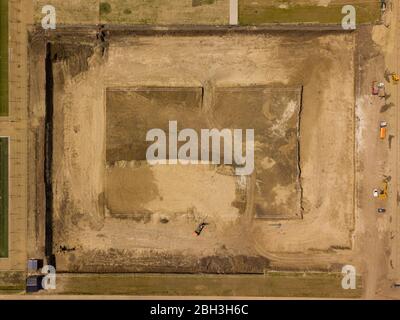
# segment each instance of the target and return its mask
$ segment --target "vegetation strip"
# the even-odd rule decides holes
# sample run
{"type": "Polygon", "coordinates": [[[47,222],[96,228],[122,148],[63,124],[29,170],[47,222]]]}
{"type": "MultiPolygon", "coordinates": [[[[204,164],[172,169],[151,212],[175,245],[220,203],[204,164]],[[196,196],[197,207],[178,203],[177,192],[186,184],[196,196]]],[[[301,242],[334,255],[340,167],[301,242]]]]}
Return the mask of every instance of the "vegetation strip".
{"type": "Polygon", "coordinates": [[[8,257],[8,138],[2,136],[0,139],[0,257],[8,257]]]}
{"type": "Polygon", "coordinates": [[[353,290],[344,290],[341,285],[343,276],[341,273],[319,272],[268,272],[264,275],[248,275],[244,274],[228,275],[161,274],[57,274],[57,281],[62,289],[56,291],[56,294],[94,294],[117,295],[138,295],[151,296],[155,295],[168,296],[238,296],[261,297],[314,297],[337,298],[360,298],[362,293],[362,277],[357,277],[357,288],[353,290]]]}
{"type": "Polygon", "coordinates": [[[0,116],[8,116],[8,1],[0,1],[0,116]]]}
{"type": "MultiPolygon", "coordinates": [[[[327,6],[309,5],[288,5],[282,8],[272,4],[266,4],[262,2],[256,2],[249,0],[239,0],[239,25],[256,25],[272,23],[309,23],[332,24],[340,25],[345,14],[342,14],[342,8],[345,4],[333,3],[327,6]]],[[[374,2],[367,2],[358,4],[354,4],[356,11],[356,23],[375,23],[379,21],[380,17],[380,12],[379,1],[374,2]]]]}

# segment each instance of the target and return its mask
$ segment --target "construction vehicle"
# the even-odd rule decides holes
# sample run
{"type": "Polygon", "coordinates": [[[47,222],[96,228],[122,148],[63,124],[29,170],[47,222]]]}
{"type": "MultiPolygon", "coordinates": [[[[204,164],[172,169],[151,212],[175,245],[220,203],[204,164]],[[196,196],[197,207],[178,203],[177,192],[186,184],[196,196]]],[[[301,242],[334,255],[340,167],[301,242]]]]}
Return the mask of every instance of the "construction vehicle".
{"type": "Polygon", "coordinates": [[[385,121],[381,121],[380,124],[380,139],[385,139],[387,130],[387,122],[385,121]]]}
{"type": "Polygon", "coordinates": [[[386,10],[387,8],[387,5],[386,0],[381,0],[380,3],[380,8],[383,14],[386,10]]]}
{"type": "Polygon", "coordinates": [[[385,87],[384,83],[380,82],[380,84],[379,82],[377,86],[378,90],[378,96],[381,98],[385,98],[386,96],[385,87]]]}
{"type": "Polygon", "coordinates": [[[387,199],[388,189],[388,183],[386,179],[384,180],[383,180],[381,189],[380,190],[379,195],[379,199],[381,200],[385,200],[387,199]]]}
{"type": "MultiPolygon", "coordinates": [[[[381,188],[378,190],[379,189],[374,189],[373,192],[373,197],[382,200],[386,200],[388,193],[388,180],[386,177],[382,182],[381,188]]],[[[386,211],[384,208],[379,208],[377,212],[382,213],[386,211]]]]}
{"type": "Polygon", "coordinates": [[[198,236],[200,236],[201,232],[202,232],[206,225],[208,225],[208,223],[204,222],[200,224],[199,224],[195,231],[193,232],[198,236]]]}
{"type": "Polygon", "coordinates": [[[384,76],[386,80],[386,81],[390,82],[391,81],[395,84],[397,84],[399,82],[400,78],[399,74],[398,74],[394,72],[392,72],[386,69],[384,75],[384,76]]]}
{"type": "Polygon", "coordinates": [[[378,95],[379,90],[378,89],[377,81],[373,81],[371,87],[371,91],[372,95],[378,95]]]}

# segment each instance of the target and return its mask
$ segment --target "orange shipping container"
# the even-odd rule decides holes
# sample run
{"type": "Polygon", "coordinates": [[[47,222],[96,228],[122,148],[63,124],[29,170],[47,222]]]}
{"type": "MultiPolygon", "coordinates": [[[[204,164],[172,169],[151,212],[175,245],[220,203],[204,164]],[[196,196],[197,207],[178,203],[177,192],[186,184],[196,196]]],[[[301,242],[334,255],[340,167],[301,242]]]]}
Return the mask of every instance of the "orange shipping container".
{"type": "Polygon", "coordinates": [[[380,139],[385,139],[386,135],[387,127],[387,122],[385,121],[381,121],[380,126],[380,139]]]}

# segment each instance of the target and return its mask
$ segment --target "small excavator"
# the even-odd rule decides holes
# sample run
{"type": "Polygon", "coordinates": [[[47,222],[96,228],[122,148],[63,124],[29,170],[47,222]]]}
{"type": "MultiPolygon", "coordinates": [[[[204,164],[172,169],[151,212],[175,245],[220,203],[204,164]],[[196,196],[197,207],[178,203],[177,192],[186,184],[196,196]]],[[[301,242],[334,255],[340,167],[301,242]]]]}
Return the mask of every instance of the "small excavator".
{"type": "Polygon", "coordinates": [[[391,78],[391,81],[392,79],[393,84],[397,84],[399,82],[400,78],[399,74],[394,72],[389,72],[391,71],[387,70],[385,72],[385,78],[389,83],[391,78]]]}
{"type": "Polygon", "coordinates": [[[382,181],[382,185],[380,189],[374,189],[373,193],[374,197],[379,199],[382,200],[386,200],[388,195],[388,183],[387,179],[386,179],[382,181]]]}
{"type": "Polygon", "coordinates": [[[384,180],[383,180],[381,188],[379,194],[379,199],[384,200],[388,199],[387,198],[388,192],[388,183],[386,179],[384,180]]]}
{"type": "Polygon", "coordinates": [[[210,224],[206,222],[201,222],[203,223],[200,223],[194,232],[195,235],[200,236],[200,235],[205,227],[210,224]]]}

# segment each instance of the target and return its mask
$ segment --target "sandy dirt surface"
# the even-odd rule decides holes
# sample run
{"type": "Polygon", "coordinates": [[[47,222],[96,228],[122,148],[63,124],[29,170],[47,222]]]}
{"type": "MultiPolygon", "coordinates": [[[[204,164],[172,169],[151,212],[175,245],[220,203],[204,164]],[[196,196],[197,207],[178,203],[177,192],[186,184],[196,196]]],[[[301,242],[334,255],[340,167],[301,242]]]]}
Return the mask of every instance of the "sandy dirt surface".
{"type": "MultiPolygon", "coordinates": [[[[53,191],[54,195],[54,247],[58,260],[58,267],[67,270],[114,270],[113,265],[119,270],[171,270],[169,266],[175,263],[175,271],[200,270],[207,271],[224,270],[257,272],[268,266],[271,259],[278,267],[280,259],[285,263],[297,257],[283,258],[284,254],[307,253],[311,254],[317,250],[331,250],[351,247],[350,236],[353,229],[353,153],[354,77],[353,70],[354,34],[309,32],[305,34],[295,33],[281,33],[260,35],[188,36],[144,36],[125,37],[111,33],[108,48],[104,54],[90,42],[90,33],[80,45],[72,38],[64,37],[64,45],[54,45],[53,67],[55,84],[54,107],[53,191]],[[303,219],[269,222],[254,218],[252,205],[238,219],[237,208],[226,211],[227,224],[213,223],[206,227],[201,237],[194,237],[193,232],[200,220],[176,219],[167,223],[111,217],[104,210],[106,182],[106,87],[168,86],[172,87],[249,86],[253,85],[288,87],[303,86],[303,94],[300,133],[300,163],[303,194],[303,219]],[[242,261],[252,260],[245,269],[242,261]]],[[[316,259],[299,258],[304,264],[332,267],[323,254],[318,263],[318,253],[316,259]]],[[[232,178],[226,177],[223,199],[232,199],[235,184],[232,178]]],[[[250,204],[254,202],[253,189],[247,195],[250,204]]],[[[202,179],[207,179],[207,174],[203,174],[202,179]]],[[[225,201],[228,210],[230,201],[225,201]]]]}
{"type": "MultiPolygon", "coordinates": [[[[370,253],[364,257],[365,261],[367,277],[365,298],[392,299],[400,299],[399,288],[393,287],[394,283],[399,283],[400,276],[399,251],[399,220],[398,216],[399,210],[399,142],[398,138],[399,132],[399,112],[398,107],[400,100],[398,85],[386,77],[385,82],[389,95],[384,104],[369,100],[371,106],[377,107],[380,112],[371,113],[365,120],[379,121],[383,118],[391,124],[388,140],[383,143],[376,143],[370,150],[365,152],[369,160],[365,162],[365,169],[366,173],[369,165],[374,174],[365,178],[370,186],[382,175],[390,176],[389,189],[389,197],[385,203],[380,203],[379,206],[386,206],[388,215],[378,216],[371,214],[378,204],[374,205],[371,210],[365,210],[366,216],[363,220],[365,224],[363,231],[368,236],[364,238],[364,245],[370,253]]],[[[374,76],[379,78],[385,77],[383,73],[384,68],[393,72],[399,72],[399,43],[398,27],[400,20],[399,1],[391,1],[389,8],[383,19],[385,25],[373,27],[372,37],[377,49],[384,53],[384,57],[374,59],[370,62],[380,61],[377,69],[373,65],[367,73],[369,80],[374,76]]],[[[367,202],[366,195],[363,202],[367,202]]]]}
{"type": "MultiPolygon", "coordinates": [[[[263,273],[265,269],[328,270],[340,271],[343,264],[354,264],[363,278],[364,298],[399,298],[399,291],[391,285],[399,280],[398,158],[399,88],[384,79],[384,69],[399,71],[398,46],[399,0],[394,0],[380,25],[360,27],[356,32],[247,31],[211,32],[150,32],[111,31],[105,44],[97,41],[95,24],[226,24],[229,17],[228,1],[169,1],[155,1],[156,6],[143,8],[141,1],[110,0],[111,12],[100,11],[99,0],[69,2],[58,0],[10,0],[10,117],[0,119],[0,136],[10,136],[10,259],[0,259],[0,270],[25,270],[27,257],[45,257],[45,192],[43,183],[45,156],[45,38],[42,33],[25,33],[31,22],[40,23],[42,5],[56,5],[58,24],[81,25],[79,29],[64,27],[46,34],[52,41],[54,87],[53,214],[54,251],[59,271],[92,272],[151,272],[208,273],[263,273]],[[107,162],[107,92],[110,88],[157,87],[188,87],[202,90],[202,104],[210,107],[218,93],[210,89],[219,87],[232,88],[239,87],[302,88],[298,150],[284,148],[279,150],[300,170],[296,187],[301,186],[301,211],[291,212],[293,219],[257,219],[254,213],[260,184],[256,174],[243,180],[226,173],[232,168],[148,167],[136,159],[107,162]],[[389,177],[389,198],[384,202],[372,198],[372,190],[380,186],[384,176],[389,177]],[[372,80],[384,81],[388,95],[386,101],[370,95],[372,80]],[[382,141],[377,137],[380,120],[388,120],[388,137],[382,141]],[[200,237],[192,235],[195,227],[206,219],[211,220],[200,237]],[[157,193],[147,179],[149,174],[156,179],[157,193]],[[384,206],[388,212],[377,216],[376,209],[384,206]]],[[[343,4],[345,0],[309,0],[295,3],[321,7],[343,4]]],[[[269,156],[257,162],[256,168],[271,169],[276,161],[269,156]]],[[[299,195],[277,185],[273,188],[288,199],[299,195]]],[[[295,2],[269,0],[264,2],[285,9],[295,2]]],[[[131,137],[138,131],[128,130],[114,140],[127,135],[131,137]]],[[[225,120],[224,113],[231,111],[227,105],[219,118],[225,120]]]]}
{"type": "Polygon", "coordinates": [[[371,82],[376,79],[381,79],[384,68],[384,59],[378,53],[379,47],[375,47],[371,38],[367,37],[360,39],[357,61],[363,66],[359,68],[359,85],[357,89],[356,115],[357,119],[357,140],[356,144],[357,150],[357,191],[356,230],[354,237],[354,257],[359,259],[358,270],[362,269],[365,276],[367,297],[374,297],[377,284],[382,275],[387,272],[388,259],[386,255],[387,251],[387,229],[390,216],[377,214],[378,207],[387,207],[386,201],[377,200],[372,197],[372,190],[380,186],[384,177],[388,172],[385,167],[387,166],[387,151],[388,145],[386,141],[380,141],[378,133],[380,120],[387,117],[386,113],[381,113],[380,108],[385,102],[370,93],[371,82]]]}
{"type": "MultiPolygon", "coordinates": [[[[221,198],[221,202],[228,205],[227,210],[237,211],[230,203],[239,205],[243,212],[247,204],[254,206],[254,215],[259,218],[276,219],[301,217],[302,191],[301,193],[299,157],[301,88],[257,87],[210,87],[205,89],[197,88],[142,88],[108,89],[106,95],[106,142],[107,182],[105,196],[109,211],[122,215],[129,212],[147,216],[153,213],[195,211],[200,215],[209,219],[213,212],[219,212],[224,217],[223,211],[212,198],[221,198]],[[146,142],[146,133],[157,127],[169,135],[171,121],[176,122],[178,132],[186,128],[191,128],[198,134],[196,139],[198,146],[195,151],[184,155],[194,161],[204,160],[204,150],[213,145],[214,141],[203,142],[201,130],[206,129],[229,130],[231,137],[233,130],[241,130],[242,148],[240,154],[253,158],[253,152],[247,152],[247,129],[254,130],[255,141],[254,160],[249,160],[245,167],[249,168],[250,174],[256,166],[256,178],[254,182],[255,203],[251,205],[244,196],[252,186],[243,179],[244,186],[240,187],[240,179],[236,185],[238,199],[236,199],[234,182],[232,192],[220,187],[227,181],[227,175],[233,176],[240,167],[232,155],[233,147],[231,143],[238,139],[222,140],[215,156],[209,150],[205,152],[208,161],[217,156],[219,163],[223,163],[225,155],[229,151],[231,167],[224,170],[217,168],[208,171],[201,170],[196,173],[196,164],[187,170],[185,166],[169,167],[161,169],[141,165],[140,161],[146,162],[146,152],[153,142],[146,142]],[[135,182],[128,187],[126,183],[126,176],[136,177],[135,182]],[[137,189],[141,189],[146,198],[136,198],[137,189]],[[222,196],[224,192],[233,196],[225,202],[222,196]],[[202,101],[202,95],[211,97],[212,102],[202,101]],[[209,206],[201,205],[209,196],[209,206]],[[198,202],[193,200],[204,194],[198,202]],[[158,205],[154,206],[154,199],[158,199],[158,205]],[[166,195],[166,187],[171,196],[166,195]],[[127,206],[130,202],[132,207],[127,206]]],[[[168,151],[172,142],[166,138],[162,145],[170,162],[175,155],[168,151]]],[[[177,143],[179,150],[185,142],[177,143]]]]}
{"type": "Polygon", "coordinates": [[[257,218],[268,219],[279,219],[302,218],[302,200],[301,176],[299,160],[300,130],[302,88],[256,87],[240,87],[238,88],[216,88],[213,110],[214,122],[220,130],[224,128],[250,128],[254,130],[255,139],[254,143],[255,173],[254,186],[249,186],[254,194],[254,198],[248,199],[248,203],[253,207],[254,214],[257,218]]]}

